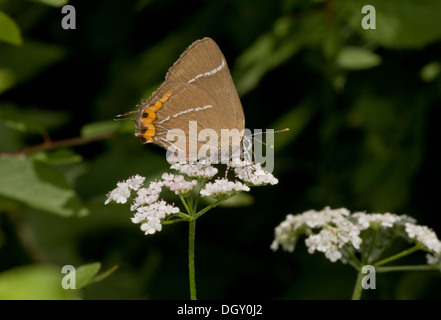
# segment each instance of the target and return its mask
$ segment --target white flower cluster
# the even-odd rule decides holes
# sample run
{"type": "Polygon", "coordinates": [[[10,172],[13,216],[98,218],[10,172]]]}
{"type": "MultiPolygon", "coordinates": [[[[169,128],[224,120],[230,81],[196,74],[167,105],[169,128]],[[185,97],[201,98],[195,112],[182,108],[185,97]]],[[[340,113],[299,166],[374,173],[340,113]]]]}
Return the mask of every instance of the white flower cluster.
{"type": "Polygon", "coordinates": [[[145,234],[153,234],[157,231],[161,231],[162,227],[161,220],[167,216],[179,212],[179,208],[173,206],[162,200],[148,205],[137,208],[137,211],[131,219],[133,223],[137,224],[141,222],[141,230],[145,232],[145,234]]]}
{"type": "Polygon", "coordinates": [[[221,198],[231,196],[241,191],[249,191],[250,189],[249,187],[244,185],[240,182],[236,181],[237,182],[230,181],[224,178],[222,179],[216,179],[213,183],[211,182],[206,183],[204,187],[200,191],[201,196],[210,196],[218,199],[221,198]]]}
{"type": "Polygon", "coordinates": [[[406,222],[415,222],[414,219],[405,215],[398,215],[390,213],[378,214],[380,213],[373,213],[367,214],[363,212],[357,212],[353,213],[351,217],[356,220],[356,222],[362,231],[370,227],[377,228],[391,228],[395,225],[402,224],[406,222]]]}
{"type": "Polygon", "coordinates": [[[286,220],[279,225],[275,230],[275,239],[270,247],[274,250],[277,250],[280,244],[284,250],[292,252],[295,247],[295,243],[298,237],[302,234],[308,234],[309,236],[305,241],[309,253],[313,253],[316,251],[323,252],[328,259],[334,262],[342,258],[341,250],[344,245],[351,245],[358,250],[361,244],[360,229],[347,219],[349,211],[343,208],[332,210],[328,207],[320,211],[310,210],[298,215],[288,215],[286,220]],[[313,229],[322,228],[318,233],[314,234],[313,229]]]}
{"type": "Polygon", "coordinates": [[[182,175],[177,175],[165,173],[163,175],[162,174],[163,184],[176,194],[179,195],[183,195],[187,194],[191,191],[193,190],[194,186],[196,186],[197,182],[196,180],[188,181],[184,179],[186,178],[182,175]]]}
{"type": "Polygon", "coordinates": [[[409,237],[409,238],[413,239],[421,244],[425,247],[427,251],[439,254],[441,253],[441,242],[438,238],[436,234],[429,228],[425,226],[416,225],[411,223],[405,223],[405,230],[409,237]]]}
{"type": "Polygon", "coordinates": [[[131,206],[131,211],[136,211],[132,219],[132,222],[137,223],[141,223],[141,230],[145,232],[145,234],[151,234],[162,230],[161,220],[170,214],[174,214],[180,211],[179,208],[173,206],[162,200],[158,201],[160,194],[165,183],[161,181],[157,182],[151,182],[148,188],[141,188],[141,187],[146,178],[136,175],[126,181],[117,183],[117,188],[113,190],[108,194],[108,198],[105,203],[106,204],[113,200],[119,203],[126,203],[128,198],[131,196],[131,191],[136,191],[137,195],[131,206]]]}
{"type": "Polygon", "coordinates": [[[177,163],[171,166],[171,169],[174,169],[191,178],[206,179],[210,179],[214,177],[218,173],[218,169],[210,165],[209,160],[201,160],[195,163],[177,163]]]}
{"type": "Polygon", "coordinates": [[[117,187],[109,193],[107,195],[108,199],[104,202],[107,204],[111,201],[114,201],[118,203],[122,203],[122,204],[126,203],[131,194],[131,190],[137,191],[144,182],[146,178],[136,175],[125,181],[117,183],[117,187]]]}
{"type": "MultiPolygon", "coordinates": [[[[198,193],[204,197],[208,196],[220,200],[226,199],[241,191],[250,191],[249,187],[241,182],[237,181],[230,181],[225,178],[221,179],[217,179],[213,182],[207,182],[217,174],[218,170],[214,167],[206,160],[202,160],[196,163],[181,163],[173,164],[170,168],[180,172],[181,174],[164,173],[159,181],[155,181],[150,183],[148,188],[141,187],[146,179],[138,175],[132,177],[126,181],[118,182],[117,187],[108,194],[105,205],[112,201],[123,204],[132,196],[132,191],[136,192],[136,195],[131,206],[131,211],[136,211],[132,219],[133,223],[141,223],[141,229],[147,234],[152,234],[163,229],[161,221],[168,216],[174,214],[179,213],[179,208],[169,204],[163,200],[159,200],[163,187],[167,187],[177,195],[182,196],[189,196],[198,184],[198,180],[202,186],[198,193]]],[[[277,184],[277,179],[271,174],[264,172],[259,164],[249,164],[245,165],[242,163],[240,167],[236,167],[236,174],[244,181],[249,184],[257,185],[270,184],[277,184]]]]}
{"type": "Polygon", "coordinates": [[[439,265],[440,267],[440,272],[441,270],[441,254],[428,254],[426,255],[427,263],[430,265],[439,265]]]}
{"type": "Polygon", "coordinates": [[[133,204],[131,206],[131,211],[135,211],[138,207],[146,205],[149,205],[157,201],[162,190],[163,183],[161,182],[151,182],[149,186],[149,188],[139,188],[137,191],[137,196],[134,200],[133,204]]]}
{"type": "Polygon", "coordinates": [[[414,219],[405,215],[398,215],[390,213],[380,214],[376,213],[370,214],[368,213],[358,212],[351,214],[346,208],[334,209],[327,207],[320,211],[310,210],[298,215],[289,214],[283,222],[275,228],[275,238],[271,245],[271,250],[276,250],[281,246],[284,250],[292,252],[295,248],[296,241],[302,234],[307,236],[305,243],[308,248],[308,252],[312,253],[316,251],[323,252],[330,261],[344,260],[344,254],[343,246],[351,246],[358,251],[362,242],[361,231],[371,228],[382,231],[395,228],[400,236],[413,240],[423,245],[426,251],[436,254],[427,256],[428,262],[436,263],[441,261],[441,242],[437,237],[435,233],[427,227],[416,225],[414,219]]]}
{"type": "Polygon", "coordinates": [[[238,178],[251,185],[260,186],[269,184],[274,185],[278,183],[278,179],[273,176],[272,174],[267,172],[263,170],[260,163],[252,163],[248,161],[235,161],[230,164],[234,169],[235,174],[238,178]]]}

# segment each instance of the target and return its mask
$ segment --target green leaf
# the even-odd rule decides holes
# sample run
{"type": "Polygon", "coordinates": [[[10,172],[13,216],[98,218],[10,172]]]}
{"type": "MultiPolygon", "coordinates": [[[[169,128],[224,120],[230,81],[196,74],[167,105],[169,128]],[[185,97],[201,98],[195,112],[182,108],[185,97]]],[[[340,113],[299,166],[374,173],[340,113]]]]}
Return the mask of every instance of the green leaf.
{"type": "Polygon", "coordinates": [[[84,215],[88,213],[88,210],[82,206],[80,200],[68,184],[65,178],[60,172],[49,166],[21,156],[19,157],[9,157],[0,159],[0,195],[20,202],[34,208],[50,212],[61,216],[84,215]]]}
{"type": "Polygon", "coordinates": [[[76,268],[76,289],[79,290],[84,288],[90,285],[101,281],[106,278],[116,270],[119,266],[115,266],[106,271],[99,274],[98,273],[101,268],[101,263],[97,262],[84,265],[76,268]]]}
{"type": "Polygon", "coordinates": [[[60,271],[53,267],[41,265],[28,265],[30,266],[19,267],[5,271],[0,274],[0,300],[64,300],[67,296],[67,292],[61,287],[61,279],[62,279],[60,271]]]}
{"type": "Polygon", "coordinates": [[[114,272],[118,269],[118,267],[120,266],[116,265],[115,266],[106,271],[96,275],[96,276],[93,277],[89,283],[90,284],[96,283],[101,281],[108,277],[114,272]]]}
{"type": "Polygon", "coordinates": [[[85,265],[83,265],[77,268],[76,269],[76,289],[79,290],[83,288],[88,285],[93,277],[97,274],[101,267],[101,264],[98,262],[94,262],[96,263],[92,263],[85,265]]]}
{"type": "Polygon", "coordinates": [[[113,132],[117,131],[121,126],[122,125],[118,122],[111,120],[109,121],[104,121],[87,124],[82,127],[81,132],[81,136],[84,137],[91,137],[113,132]]]}
{"type": "Polygon", "coordinates": [[[0,41],[3,41],[10,44],[18,46],[21,46],[23,42],[22,40],[21,33],[19,28],[13,19],[12,19],[7,15],[4,12],[0,11],[0,41]]]}
{"type": "Polygon", "coordinates": [[[29,0],[29,1],[46,5],[54,7],[61,7],[65,5],[70,1],[68,0],[29,0]]]}
{"type": "Polygon", "coordinates": [[[379,65],[381,62],[381,57],[367,49],[359,47],[347,46],[342,48],[337,57],[337,64],[341,67],[345,69],[352,70],[359,70],[372,68],[379,65]]]}

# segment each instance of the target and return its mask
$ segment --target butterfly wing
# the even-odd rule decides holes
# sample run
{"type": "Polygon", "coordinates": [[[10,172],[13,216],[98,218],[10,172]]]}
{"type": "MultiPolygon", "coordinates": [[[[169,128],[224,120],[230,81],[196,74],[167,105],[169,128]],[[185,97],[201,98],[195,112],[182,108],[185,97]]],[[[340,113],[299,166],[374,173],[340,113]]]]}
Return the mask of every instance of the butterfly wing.
{"type": "Polygon", "coordinates": [[[152,142],[167,148],[173,148],[186,152],[191,159],[196,159],[199,148],[205,144],[220,146],[221,129],[237,129],[243,136],[244,122],[244,116],[241,104],[227,65],[224,56],[214,41],[208,37],[193,43],[181,56],[168,72],[164,83],[150,98],[139,106],[138,115],[135,122],[137,126],[137,135],[145,142],[152,142]],[[208,132],[211,137],[199,142],[200,134],[203,129],[206,136],[208,132]],[[197,150],[191,150],[190,141],[197,142],[197,150]],[[213,141],[213,133],[211,129],[217,137],[217,141],[213,141]],[[167,136],[171,132],[175,138],[171,140],[171,135],[167,136]]]}
{"type": "Polygon", "coordinates": [[[245,120],[242,106],[225,58],[218,46],[211,38],[204,38],[194,42],[180,57],[170,69],[166,76],[166,81],[175,82],[183,82],[196,85],[213,97],[219,110],[219,114],[223,118],[227,117],[227,121],[230,126],[224,128],[236,128],[243,131],[245,124],[245,120]]]}

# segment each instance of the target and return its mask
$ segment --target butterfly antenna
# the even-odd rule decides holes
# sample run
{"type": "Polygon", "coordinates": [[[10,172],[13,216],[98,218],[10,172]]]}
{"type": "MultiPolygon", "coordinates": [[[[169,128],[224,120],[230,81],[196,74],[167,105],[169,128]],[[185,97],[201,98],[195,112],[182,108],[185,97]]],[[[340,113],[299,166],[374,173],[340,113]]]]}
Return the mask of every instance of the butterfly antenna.
{"type": "Polygon", "coordinates": [[[127,116],[134,114],[135,114],[139,111],[132,111],[119,115],[118,114],[114,120],[117,121],[131,120],[134,121],[136,120],[133,118],[126,117],[127,116]],[[124,117],[125,117],[127,118],[121,118],[124,117]]]}
{"type": "MultiPolygon", "coordinates": [[[[250,136],[252,137],[258,135],[262,135],[264,133],[279,133],[289,131],[289,128],[285,128],[285,129],[274,131],[275,130],[269,131],[265,131],[254,133],[250,136]]],[[[261,143],[266,146],[268,145],[264,142],[258,139],[254,138],[257,141],[261,143]]],[[[270,145],[270,148],[274,148],[274,146],[272,145],[270,145]]]]}

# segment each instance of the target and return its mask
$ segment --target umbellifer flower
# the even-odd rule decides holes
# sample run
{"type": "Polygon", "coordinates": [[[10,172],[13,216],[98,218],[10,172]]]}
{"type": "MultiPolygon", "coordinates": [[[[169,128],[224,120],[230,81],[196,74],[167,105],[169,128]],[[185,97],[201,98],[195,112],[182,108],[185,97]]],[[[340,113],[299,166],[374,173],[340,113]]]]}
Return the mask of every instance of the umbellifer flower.
{"type": "Polygon", "coordinates": [[[334,209],[327,207],[320,211],[310,210],[298,215],[289,214],[283,222],[275,228],[275,238],[271,245],[271,250],[276,250],[281,246],[284,250],[292,252],[295,248],[296,243],[300,236],[306,235],[305,243],[309,253],[322,252],[332,262],[339,260],[345,262],[349,251],[363,255],[369,262],[369,254],[373,255],[383,250],[386,243],[398,236],[414,242],[433,255],[426,256],[429,262],[441,261],[439,257],[441,252],[441,242],[433,231],[427,227],[415,224],[415,220],[408,216],[389,213],[382,214],[358,212],[351,214],[346,208],[334,209]],[[377,247],[371,247],[368,253],[361,252],[362,248],[361,244],[369,234],[368,230],[375,231],[375,238],[370,240],[377,240],[377,247]]]}
{"type": "MultiPolygon", "coordinates": [[[[173,222],[173,217],[179,216],[181,220],[190,219],[190,215],[180,212],[180,208],[159,198],[164,187],[175,193],[183,202],[188,197],[212,197],[219,202],[227,199],[242,191],[248,192],[253,185],[276,184],[277,180],[273,175],[262,170],[260,164],[249,164],[241,163],[240,168],[236,166],[236,176],[244,182],[236,181],[230,181],[225,178],[218,178],[210,182],[218,172],[216,168],[210,165],[206,159],[195,163],[179,163],[172,165],[170,169],[177,170],[180,174],[170,173],[163,173],[160,180],[150,182],[148,188],[142,186],[146,178],[137,175],[133,176],[126,181],[119,182],[116,188],[109,193],[105,204],[114,201],[118,203],[126,203],[134,192],[134,198],[129,210],[134,211],[132,222],[141,225],[141,230],[148,234],[153,234],[162,230],[163,221],[173,222]]],[[[187,210],[190,206],[184,203],[187,210]]],[[[195,198],[194,203],[198,203],[195,198]]]]}

